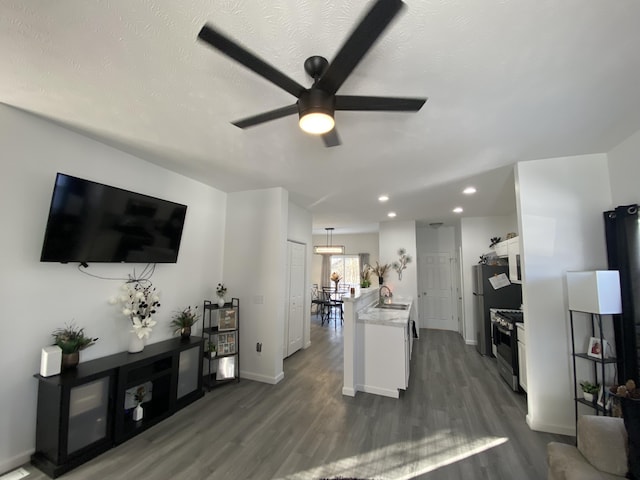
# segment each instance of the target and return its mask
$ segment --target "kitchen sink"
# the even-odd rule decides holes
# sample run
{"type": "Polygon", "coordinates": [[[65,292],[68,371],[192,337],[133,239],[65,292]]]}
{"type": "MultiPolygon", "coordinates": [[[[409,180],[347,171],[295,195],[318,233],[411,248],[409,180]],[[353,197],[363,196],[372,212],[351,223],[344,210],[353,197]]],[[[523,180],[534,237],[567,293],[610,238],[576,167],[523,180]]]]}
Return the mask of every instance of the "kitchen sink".
{"type": "Polygon", "coordinates": [[[409,306],[409,304],[397,303],[379,303],[374,307],[377,308],[384,309],[403,310],[407,310],[409,306]]]}

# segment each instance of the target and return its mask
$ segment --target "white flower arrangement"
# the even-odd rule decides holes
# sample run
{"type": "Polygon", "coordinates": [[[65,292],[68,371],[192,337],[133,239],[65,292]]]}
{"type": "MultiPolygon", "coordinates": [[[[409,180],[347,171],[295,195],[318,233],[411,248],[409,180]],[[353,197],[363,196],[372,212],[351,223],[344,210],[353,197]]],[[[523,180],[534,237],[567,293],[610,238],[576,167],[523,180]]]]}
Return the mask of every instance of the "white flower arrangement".
{"type": "Polygon", "coordinates": [[[141,339],[145,338],[149,338],[153,326],[157,323],[152,317],[160,306],[159,297],[151,282],[144,282],[144,286],[140,281],[130,281],[121,286],[122,291],[120,295],[111,299],[110,303],[115,304],[120,303],[122,307],[122,314],[130,319],[133,327],[132,331],[141,339]]]}
{"type": "Polygon", "coordinates": [[[216,293],[218,297],[223,297],[226,295],[227,289],[223,283],[218,283],[217,287],[216,288],[216,293]]]}

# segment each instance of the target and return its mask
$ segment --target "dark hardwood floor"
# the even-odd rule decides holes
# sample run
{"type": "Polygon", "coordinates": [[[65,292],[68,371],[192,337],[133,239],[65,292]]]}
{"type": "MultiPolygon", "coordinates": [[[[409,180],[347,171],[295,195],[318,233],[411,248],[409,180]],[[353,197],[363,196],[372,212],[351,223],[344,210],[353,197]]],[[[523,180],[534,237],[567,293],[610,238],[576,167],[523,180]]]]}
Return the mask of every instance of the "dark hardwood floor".
{"type": "MultiPolygon", "coordinates": [[[[414,345],[409,388],[397,400],[359,392],[355,398],[342,396],[342,331],[340,326],[321,326],[318,318],[312,315],[311,336],[312,345],[285,360],[285,379],[276,386],[246,380],[221,387],[153,428],[64,475],[65,479],[205,480],[276,479],[286,480],[334,477],[355,477],[365,479],[546,479],[546,444],[550,441],[573,442],[572,438],[530,431],[525,422],[526,407],[524,395],[513,393],[497,374],[495,360],[482,357],[454,332],[423,330],[414,345]]],[[[45,480],[46,476],[30,465],[24,466],[31,473],[27,480],[45,480]]]]}

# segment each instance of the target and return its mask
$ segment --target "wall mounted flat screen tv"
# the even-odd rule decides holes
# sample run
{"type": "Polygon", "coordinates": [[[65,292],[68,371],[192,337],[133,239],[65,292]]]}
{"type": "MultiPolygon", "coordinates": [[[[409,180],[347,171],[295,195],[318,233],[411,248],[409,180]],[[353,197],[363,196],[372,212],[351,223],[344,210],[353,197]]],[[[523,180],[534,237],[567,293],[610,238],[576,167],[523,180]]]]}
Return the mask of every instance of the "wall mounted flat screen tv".
{"type": "Polygon", "coordinates": [[[75,177],[57,173],[41,256],[41,262],[75,262],[176,263],[186,214],[187,206],[75,177]]]}

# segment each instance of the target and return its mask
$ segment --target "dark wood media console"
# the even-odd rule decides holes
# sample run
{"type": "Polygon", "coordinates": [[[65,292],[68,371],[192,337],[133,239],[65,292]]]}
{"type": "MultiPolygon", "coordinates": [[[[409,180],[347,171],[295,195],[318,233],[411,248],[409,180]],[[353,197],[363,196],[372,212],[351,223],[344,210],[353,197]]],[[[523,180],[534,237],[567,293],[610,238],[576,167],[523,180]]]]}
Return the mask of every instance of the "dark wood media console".
{"type": "Polygon", "coordinates": [[[191,337],[187,342],[178,338],[147,345],[142,352],[133,354],[123,352],[79,364],[77,368],[52,377],[34,376],[39,380],[36,434],[36,450],[31,459],[32,464],[53,478],[70,470],[138,434],[203,396],[202,381],[202,363],[203,341],[201,337],[191,337]],[[144,386],[148,397],[143,404],[144,415],[141,420],[133,421],[132,394],[138,386],[144,386]]]}

